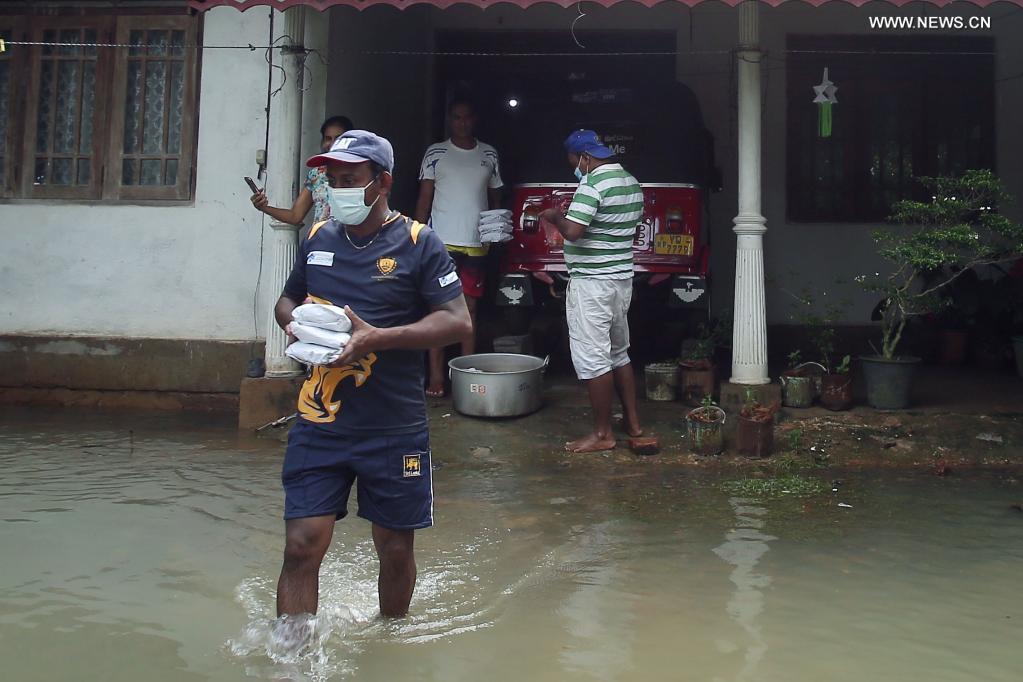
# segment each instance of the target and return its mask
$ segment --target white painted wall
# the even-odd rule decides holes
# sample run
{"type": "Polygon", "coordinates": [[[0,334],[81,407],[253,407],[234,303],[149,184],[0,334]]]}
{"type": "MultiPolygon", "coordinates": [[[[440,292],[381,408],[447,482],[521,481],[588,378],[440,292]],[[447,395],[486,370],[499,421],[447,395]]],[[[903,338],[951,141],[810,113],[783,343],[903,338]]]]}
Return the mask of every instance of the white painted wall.
{"type": "MultiPolygon", "coordinates": [[[[194,339],[254,339],[253,296],[260,257],[260,216],[251,206],[242,176],[255,174],[255,152],[264,145],[267,66],[263,51],[211,50],[203,53],[200,92],[197,190],[194,204],[175,206],[101,205],[47,202],[28,202],[0,205],[0,334],[100,335],[194,339]]],[[[204,39],[207,44],[265,44],[268,33],[267,12],[218,8],[205,14],[204,39]]],[[[262,328],[265,315],[261,309],[255,319],[262,328]]]]}

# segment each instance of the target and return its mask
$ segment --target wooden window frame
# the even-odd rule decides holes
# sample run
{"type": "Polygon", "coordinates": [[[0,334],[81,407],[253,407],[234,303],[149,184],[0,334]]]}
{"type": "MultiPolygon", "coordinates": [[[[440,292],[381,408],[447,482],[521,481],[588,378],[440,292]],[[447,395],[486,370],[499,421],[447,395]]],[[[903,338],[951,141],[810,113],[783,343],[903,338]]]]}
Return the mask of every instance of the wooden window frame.
{"type": "MultiPolygon", "coordinates": [[[[899,178],[905,173],[915,176],[940,174],[928,134],[942,128],[932,124],[922,103],[910,102],[911,121],[898,120],[894,136],[901,140],[903,153],[897,157],[897,179],[870,181],[870,155],[874,145],[872,121],[866,115],[876,112],[874,99],[864,97],[864,93],[875,95],[898,88],[909,73],[932,77],[921,82],[918,93],[927,93],[943,84],[930,70],[940,70],[931,63],[917,62],[856,84],[848,83],[843,97],[842,73],[873,67],[882,56],[837,55],[831,59],[791,53],[787,60],[786,171],[786,217],[789,222],[812,224],[873,224],[886,217],[858,198],[871,191],[893,192],[896,198],[918,198],[920,188],[899,178]],[[846,140],[840,146],[842,156],[829,155],[832,181],[806,183],[816,167],[813,151],[806,147],[807,132],[817,120],[809,110],[813,93],[804,83],[808,63],[831,66],[831,77],[839,88],[835,116],[844,118],[846,140]],[[806,199],[818,187],[825,187],[834,200],[829,208],[817,208],[806,199]],[[835,180],[840,170],[843,180],[835,180]]],[[[977,52],[983,47],[995,51],[995,41],[983,37],[842,35],[836,36],[795,34],[787,36],[789,50],[855,50],[865,52],[894,50],[910,52],[944,50],[949,54],[940,58],[946,61],[960,51],[977,52]]],[[[997,144],[994,109],[994,59],[992,55],[989,59],[990,72],[977,86],[985,100],[979,103],[979,116],[990,121],[989,133],[977,149],[981,165],[994,169],[997,144]]],[[[814,83],[819,81],[819,68],[814,83]]]]}
{"type": "MultiPolygon", "coordinates": [[[[187,48],[184,52],[184,87],[182,113],[181,147],[178,158],[188,163],[179,163],[176,184],[171,186],[122,185],[123,139],[125,120],[125,105],[127,93],[127,68],[129,57],[127,51],[122,48],[123,56],[114,64],[113,79],[114,86],[112,100],[117,105],[111,115],[110,130],[118,132],[118,138],[108,145],[103,198],[109,200],[189,200],[192,194],[196,154],[197,122],[197,50],[187,48]]],[[[198,44],[198,27],[196,21],[170,16],[150,17],[121,17],[118,21],[116,40],[117,44],[128,44],[131,30],[185,30],[185,45],[198,44]]],[[[164,154],[159,157],[165,160],[168,155],[164,154]]]]}
{"type": "MultiPolygon", "coordinates": [[[[8,60],[11,80],[4,181],[0,186],[0,202],[70,201],[80,203],[179,204],[194,201],[197,152],[199,87],[201,57],[197,49],[186,49],[184,55],[184,84],[180,152],[175,155],[179,159],[175,185],[122,185],[122,165],[128,48],[98,48],[96,59],[96,86],[93,115],[91,154],[92,163],[89,186],[34,185],[38,100],[41,77],[42,46],[10,47],[4,57],[8,60]]],[[[184,30],[186,45],[198,45],[201,40],[201,18],[186,14],[146,14],[84,14],[32,16],[0,14],[0,27],[22,41],[41,41],[43,30],[72,28],[95,28],[98,42],[127,43],[131,30],[184,30]]]]}
{"type": "MultiPolygon", "coordinates": [[[[8,48],[2,57],[9,65],[9,90],[7,130],[4,161],[4,180],[0,187],[0,198],[6,199],[14,197],[17,193],[16,188],[21,169],[22,151],[22,126],[25,98],[16,96],[17,85],[22,85],[27,67],[27,51],[8,48]]],[[[26,22],[23,17],[9,16],[0,16],[0,30],[18,40],[28,40],[28,33],[26,29],[26,22]]]]}
{"type": "MultiPolygon", "coordinates": [[[[97,49],[95,73],[96,89],[94,101],[91,155],[92,165],[89,184],[81,186],[34,185],[36,152],[35,148],[38,117],[37,112],[42,69],[43,47],[37,45],[30,48],[27,94],[23,114],[23,145],[21,157],[20,196],[31,199],[62,199],[67,200],[100,198],[104,154],[109,135],[109,126],[96,125],[108,119],[107,112],[110,96],[104,96],[98,84],[110,82],[110,69],[113,56],[111,49],[97,49]]],[[[76,28],[96,30],[98,42],[108,42],[112,37],[111,22],[107,17],[80,16],[76,17],[53,17],[44,22],[32,22],[29,28],[30,41],[42,42],[44,31],[76,28]]]]}

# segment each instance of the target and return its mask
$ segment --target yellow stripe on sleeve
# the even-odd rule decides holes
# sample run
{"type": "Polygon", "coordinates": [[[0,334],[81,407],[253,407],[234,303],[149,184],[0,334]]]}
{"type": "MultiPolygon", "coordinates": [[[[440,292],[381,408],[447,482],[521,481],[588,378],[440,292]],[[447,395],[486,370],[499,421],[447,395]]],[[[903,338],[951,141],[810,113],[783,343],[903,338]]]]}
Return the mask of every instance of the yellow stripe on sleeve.
{"type": "Polygon", "coordinates": [[[311,239],[320,228],[328,222],[328,220],[324,220],[314,224],[310,229],[306,238],[306,240],[311,239]]]}
{"type": "Polygon", "coordinates": [[[411,229],[411,237],[413,244],[417,244],[419,235],[422,230],[427,226],[414,220],[411,229]]]}

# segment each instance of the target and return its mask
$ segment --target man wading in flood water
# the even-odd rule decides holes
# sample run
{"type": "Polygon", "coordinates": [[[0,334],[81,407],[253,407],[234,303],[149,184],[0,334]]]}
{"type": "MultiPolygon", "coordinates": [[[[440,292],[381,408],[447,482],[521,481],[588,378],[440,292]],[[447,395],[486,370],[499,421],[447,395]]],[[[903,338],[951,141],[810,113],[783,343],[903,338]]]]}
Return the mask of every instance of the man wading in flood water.
{"type": "Polygon", "coordinates": [[[603,145],[594,130],[578,130],[569,135],[564,144],[579,184],[565,216],[555,208],[542,211],[541,217],[555,226],[565,239],[564,256],[570,277],[566,305],[572,359],[578,378],[586,382],[594,417],[594,428],[590,434],[565,445],[568,451],[580,453],[608,450],[616,447],[610,417],[616,388],[623,407],[625,427],[631,437],[642,436],[637,407],[635,381],[628,352],[629,340],[628,312],[631,301],[633,282],[633,242],[637,225],[642,216],[644,201],[641,186],[616,160],[611,149],[603,145]]]}
{"type": "MultiPolygon", "coordinates": [[[[353,130],[340,135],[329,152],[310,158],[308,166],[327,166],[331,219],[314,225],[301,245],[293,270],[275,309],[277,323],[287,331],[294,309],[306,299],[344,307],[352,323],[351,338],[335,364],[313,368],[299,395],[299,417],[290,434],[281,475],[285,491],[286,546],[277,594],[278,617],[317,613],[319,568],[332,539],[335,521],[347,515],[347,502],[353,484],[357,485],[358,515],[372,522],[372,536],[380,562],[378,589],[381,614],[391,618],[406,615],[418,574],[413,554],[414,530],[432,526],[431,456],[423,384],[424,349],[445,346],[471,334],[471,323],[455,268],[441,240],[428,228],[390,209],[387,201],[392,187],[393,153],[390,142],[367,131],[353,130]]],[[[311,634],[309,627],[291,628],[283,617],[274,630],[278,643],[299,647],[311,634]]]]}

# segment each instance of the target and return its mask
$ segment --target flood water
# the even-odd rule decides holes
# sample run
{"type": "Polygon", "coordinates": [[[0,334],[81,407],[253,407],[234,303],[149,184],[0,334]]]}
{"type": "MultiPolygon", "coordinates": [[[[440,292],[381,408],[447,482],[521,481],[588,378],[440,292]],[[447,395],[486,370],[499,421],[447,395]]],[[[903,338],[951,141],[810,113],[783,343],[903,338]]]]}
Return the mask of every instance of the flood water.
{"type": "Polygon", "coordinates": [[[677,466],[566,462],[562,454],[532,452],[521,422],[488,425],[492,450],[469,452],[470,442],[435,442],[436,527],[417,535],[419,582],[408,619],[382,622],[375,602],[376,563],[367,523],[353,517],[340,523],[321,576],[321,605],[313,651],[295,659],[267,652],[282,541],[279,443],[240,439],[229,423],[206,423],[205,418],[7,411],[0,421],[0,677],[6,680],[489,680],[924,681],[1017,681],[1023,678],[1023,515],[1010,507],[1023,501],[1023,485],[1006,476],[899,474],[847,476],[836,491],[805,499],[746,500],[723,492],[720,477],[677,466]]]}

